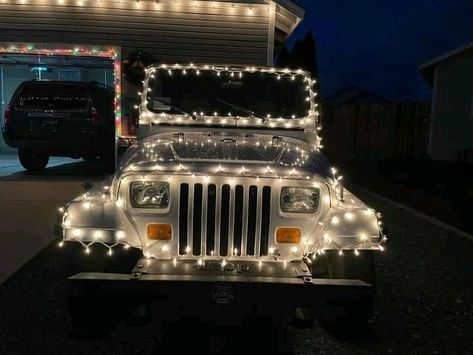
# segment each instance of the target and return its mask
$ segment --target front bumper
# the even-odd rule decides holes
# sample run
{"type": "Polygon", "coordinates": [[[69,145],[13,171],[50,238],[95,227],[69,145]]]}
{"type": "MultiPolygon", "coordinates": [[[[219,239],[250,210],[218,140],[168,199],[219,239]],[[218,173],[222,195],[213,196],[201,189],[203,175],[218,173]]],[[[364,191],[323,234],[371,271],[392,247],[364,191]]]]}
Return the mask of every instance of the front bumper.
{"type": "MultiPolygon", "coordinates": [[[[202,321],[210,321],[229,326],[247,316],[270,316],[291,321],[296,308],[304,307],[310,309],[329,303],[362,298],[372,295],[374,291],[372,286],[360,280],[328,279],[314,279],[305,271],[303,262],[288,263],[285,267],[287,272],[279,272],[283,265],[264,265],[267,270],[257,273],[252,264],[246,271],[239,272],[237,267],[233,271],[180,267],[176,267],[172,273],[172,262],[153,261],[151,269],[156,273],[141,273],[136,266],[132,274],[96,273],[79,273],[69,278],[69,288],[71,296],[78,297],[91,292],[96,295],[91,298],[95,303],[99,299],[103,300],[105,307],[115,307],[117,302],[123,309],[124,305],[144,306],[161,320],[177,320],[183,317],[197,317],[202,321]]],[[[143,267],[143,271],[151,271],[149,267],[143,267]]]]}

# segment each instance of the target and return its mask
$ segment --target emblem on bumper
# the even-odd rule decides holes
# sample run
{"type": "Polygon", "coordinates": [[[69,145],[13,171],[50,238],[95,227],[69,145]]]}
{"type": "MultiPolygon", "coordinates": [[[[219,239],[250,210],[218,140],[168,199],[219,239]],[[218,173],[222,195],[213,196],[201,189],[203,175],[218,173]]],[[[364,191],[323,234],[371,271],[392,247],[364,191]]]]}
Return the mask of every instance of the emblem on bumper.
{"type": "Polygon", "coordinates": [[[220,283],[212,287],[212,301],[218,304],[229,304],[233,302],[235,298],[235,291],[234,286],[228,283],[220,283]]]}

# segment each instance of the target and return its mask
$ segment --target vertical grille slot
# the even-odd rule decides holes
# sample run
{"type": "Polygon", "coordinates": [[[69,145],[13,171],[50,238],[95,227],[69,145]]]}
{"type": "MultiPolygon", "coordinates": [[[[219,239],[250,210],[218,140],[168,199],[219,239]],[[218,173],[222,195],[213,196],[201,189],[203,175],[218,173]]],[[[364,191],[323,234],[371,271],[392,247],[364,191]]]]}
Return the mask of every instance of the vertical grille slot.
{"type": "Polygon", "coordinates": [[[215,234],[216,200],[216,185],[210,184],[208,187],[207,211],[206,225],[207,229],[206,238],[206,254],[211,256],[211,251],[214,251],[215,245],[215,234]]]}
{"type": "Polygon", "coordinates": [[[248,206],[248,216],[247,239],[247,255],[255,255],[255,241],[257,209],[257,186],[252,185],[249,189],[248,206]]]}
{"type": "Polygon", "coordinates": [[[232,186],[228,184],[219,185],[215,184],[204,185],[200,183],[181,183],[179,187],[178,208],[178,249],[179,255],[187,255],[186,248],[189,246],[193,255],[197,256],[204,255],[211,255],[213,250],[214,255],[225,257],[233,254],[234,250],[238,250],[237,255],[260,256],[267,255],[269,251],[269,240],[271,217],[271,207],[272,190],[270,186],[263,186],[259,188],[255,185],[248,186],[240,185],[232,186]]]}
{"type": "Polygon", "coordinates": [[[179,210],[179,254],[186,254],[187,239],[188,217],[188,209],[189,189],[189,185],[184,183],[180,185],[179,210]]]}
{"type": "Polygon", "coordinates": [[[244,188],[242,185],[237,185],[235,189],[235,195],[234,218],[234,233],[233,248],[238,249],[238,253],[240,256],[241,250],[242,233],[243,223],[243,210],[244,188]]]}
{"type": "Polygon", "coordinates": [[[202,211],[202,204],[203,184],[194,184],[194,193],[193,216],[193,255],[200,255],[201,251],[201,243],[202,211]]]}
{"type": "Polygon", "coordinates": [[[228,256],[228,247],[229,225],[230,198],[230,185],[223,185],[221,195],[221,211],[220,234],[220,256],[228,256]]]}
{"type": "Polygon", "coordinates": [[[260,256],[268,254],[269,230],[270,225],[271,205],[271,187],[265,186],[263,189],[262,204],[261,227],[260,252],[260,256]]]}

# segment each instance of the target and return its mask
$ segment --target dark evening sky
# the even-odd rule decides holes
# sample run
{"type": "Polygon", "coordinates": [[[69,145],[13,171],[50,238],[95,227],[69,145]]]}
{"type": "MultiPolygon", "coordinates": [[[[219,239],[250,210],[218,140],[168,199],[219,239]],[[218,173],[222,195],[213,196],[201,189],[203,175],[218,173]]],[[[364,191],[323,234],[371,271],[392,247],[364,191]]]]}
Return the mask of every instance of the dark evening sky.
{"type": "Polygon", "coordinates": [[[473,41],[473,0],[294,0],[306,9],[306,15],[303,24],[297,29],[292,38],[297,40],[311,28],[315,36],[318,51],[317,55],[322,96],[350,84],[381,94],[390,99],[409,100],[430,100],[430,88],[417,69],[421,63],[467,43],[473,41]]]}

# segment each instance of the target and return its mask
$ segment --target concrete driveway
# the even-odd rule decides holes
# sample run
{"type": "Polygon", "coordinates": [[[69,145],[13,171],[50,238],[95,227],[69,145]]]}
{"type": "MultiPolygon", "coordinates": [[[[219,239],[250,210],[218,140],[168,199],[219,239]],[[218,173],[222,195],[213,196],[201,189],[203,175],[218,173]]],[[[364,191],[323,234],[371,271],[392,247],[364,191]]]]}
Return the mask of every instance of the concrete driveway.
{"type": "Polygon", "coordinates": [[[0,284],[53,240],[53,225],[55,221],[57,209],[81,193],[85,182],[96,182],[102,180],[107,174],[100,162],[88,162],[63,158],[51,158],[47,168],[41,172],[29,172],[24,170],[18,161],[16,155],[0,155],[0,284]]]}

